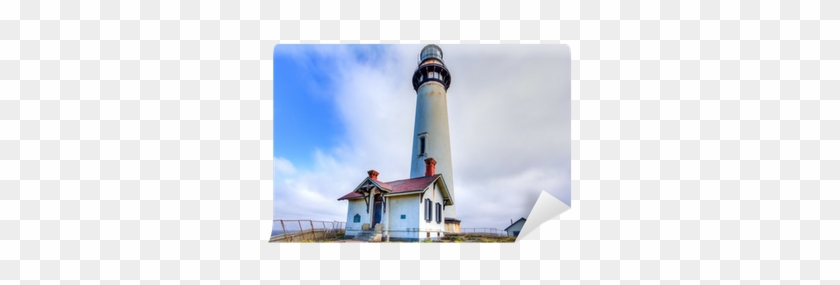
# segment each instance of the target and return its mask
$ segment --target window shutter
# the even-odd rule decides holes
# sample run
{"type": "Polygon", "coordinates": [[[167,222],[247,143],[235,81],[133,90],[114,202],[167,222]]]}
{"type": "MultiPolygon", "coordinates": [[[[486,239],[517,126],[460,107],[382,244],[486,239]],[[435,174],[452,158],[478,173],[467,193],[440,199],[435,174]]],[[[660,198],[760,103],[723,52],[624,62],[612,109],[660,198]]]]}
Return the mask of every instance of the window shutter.
{"type": "Polygon", "coordinates": [[[424,208],[424,218],[427,222],[430,221],[431,221],[432,213],[431,200],[429,199],[425,199],[424,208]]]}
{"type": "Polygon", "coordinates": [[[439,225],[441,222],[442,215],[441,210],[441,205],[440,203],[436,203],[435,212],[436,216],[435,220],[439,225]]]}
{"type": "Polygon", "coordinates": [[[431,200],[427,200],[428,206],[428,216],[427,221],[431,221],[433,213],[432,204],[431,200]]]}
{"type": "Polygon", "coordinates": [[[427,221],[432,221],[433,211],[432,205],[432,201],[431,200],[427,200],[428,214],[427,221]]]}
{"type": "Polygon", "coordinates": [[[432,220],[432,216],[433,212],[432,207],[432,200],[429,200],[429,222],[433,221],[432,220]]]}

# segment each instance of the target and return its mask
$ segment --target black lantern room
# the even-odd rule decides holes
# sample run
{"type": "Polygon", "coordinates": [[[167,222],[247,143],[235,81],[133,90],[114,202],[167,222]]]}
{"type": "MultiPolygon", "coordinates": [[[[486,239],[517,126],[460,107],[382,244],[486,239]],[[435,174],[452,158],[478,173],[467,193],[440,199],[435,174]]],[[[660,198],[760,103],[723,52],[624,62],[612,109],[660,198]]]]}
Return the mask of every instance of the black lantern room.
{"type": "Polygon", "coordinates": [[[449,72],[443,62],[443,53],[440,47],[433,44],[429,44],[422,49],[420,54],[418,67],[413,76],[412,81],[415,91],[424,83],[430,81],[436,81],[442,84],[447,91],[451,82],[451,77],[449,72]]]}

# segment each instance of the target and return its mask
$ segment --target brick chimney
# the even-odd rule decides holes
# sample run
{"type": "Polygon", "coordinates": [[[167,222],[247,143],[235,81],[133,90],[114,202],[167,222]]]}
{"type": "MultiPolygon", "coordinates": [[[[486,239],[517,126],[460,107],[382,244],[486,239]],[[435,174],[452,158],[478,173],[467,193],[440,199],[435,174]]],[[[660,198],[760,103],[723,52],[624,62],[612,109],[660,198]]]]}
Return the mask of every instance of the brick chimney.
{"type": "Polygon", "coordinates": [[[379,172],[378,172],[375,170],[369,170],[367,172],[370,178],[374,180],[378,180],[378,178],[379,172]]]}
{"type": "Polygon", "coordinates": [[[436,160],[433,158],[426,158],[425,161],[424,159],[426,167],[425,176],[430,176],[435,174],[435,170],[436,160]]]}

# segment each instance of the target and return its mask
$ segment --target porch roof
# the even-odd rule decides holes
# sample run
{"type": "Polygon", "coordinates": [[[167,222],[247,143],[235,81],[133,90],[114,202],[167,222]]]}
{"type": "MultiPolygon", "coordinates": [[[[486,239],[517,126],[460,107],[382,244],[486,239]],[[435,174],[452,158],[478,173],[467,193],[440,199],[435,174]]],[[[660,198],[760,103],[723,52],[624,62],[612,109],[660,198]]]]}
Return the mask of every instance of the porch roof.
{"type": "MultiPolygon", "coordinates": [[[[425,189],[437,179],[442,174],[433,174],[435,175],[412,178],[387,182],[383,182],[367,178],[366,179],[370,180],[390,194],[394,194],[406,192],[419,191],[425,189]]],[[[338,200],[362,198],[363,196],[361,193],[357,192],[358,188],[338,199],[338,200]]]]}

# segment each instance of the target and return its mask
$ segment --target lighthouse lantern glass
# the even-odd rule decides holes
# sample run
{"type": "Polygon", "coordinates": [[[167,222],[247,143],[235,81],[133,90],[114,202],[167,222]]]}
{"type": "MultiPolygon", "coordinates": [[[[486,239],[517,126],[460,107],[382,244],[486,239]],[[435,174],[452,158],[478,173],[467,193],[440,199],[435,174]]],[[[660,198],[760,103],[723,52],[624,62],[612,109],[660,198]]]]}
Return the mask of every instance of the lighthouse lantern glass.
{"type": "Polygon", "coordinates": [[[437,48],[433,46],[429,46],[422,50],[421,57],[421,61],[425,61],[427,59],[432,58],[441,59],[442,61],[442,52],[437,48]]]}

